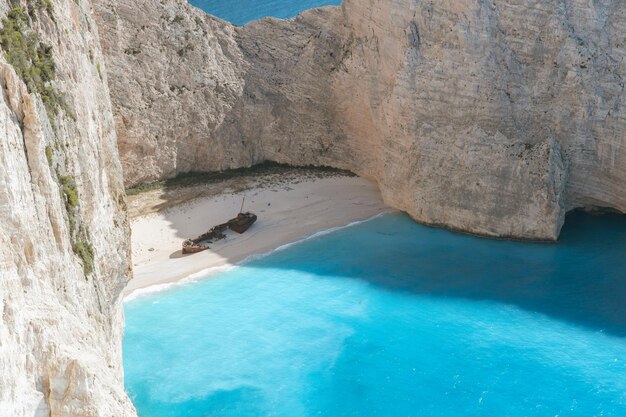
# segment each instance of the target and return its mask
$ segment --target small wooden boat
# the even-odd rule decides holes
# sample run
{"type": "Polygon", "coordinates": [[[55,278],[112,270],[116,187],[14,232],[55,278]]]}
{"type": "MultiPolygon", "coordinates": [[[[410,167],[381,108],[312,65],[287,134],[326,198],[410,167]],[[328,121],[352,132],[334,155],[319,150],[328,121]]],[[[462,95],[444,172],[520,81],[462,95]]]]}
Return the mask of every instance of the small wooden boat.
{"type": "Polygon", "coordinates": [[[230,229],[240,234],[245,232],[257,219],[257,216],[253,213],[249,212],[243,213],[240,212],[237,217],[230,220],[226,223],[230,229]]]}

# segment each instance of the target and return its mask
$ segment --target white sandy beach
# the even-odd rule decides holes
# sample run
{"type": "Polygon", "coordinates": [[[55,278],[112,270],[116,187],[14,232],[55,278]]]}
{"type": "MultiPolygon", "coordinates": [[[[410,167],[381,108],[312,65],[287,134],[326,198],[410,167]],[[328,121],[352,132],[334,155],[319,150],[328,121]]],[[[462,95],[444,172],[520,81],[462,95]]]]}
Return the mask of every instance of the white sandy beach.
{"type": "Polygon", "coordinates": [[[299,240],[322,230],[346,225],[352,222],[367,219],[390,209],[385,205],[375,184],[362,178],[341,176],[315,179],[309,178],[287,185],[272,184],[245,191],[201,198],[157,212],[137,217],[131,220],[134,275],[124,293],[126,297],[140,289],[153,288],[181,280],[206,269],[232,265],[251,255],[264,253],[285,244],[299,240]],[[258,220],[245,234],[239,235],[231,231],[227,232],[227,238],[211,245],[211,249],[193,255],[181,255],[182,240],[204,233],[213,225],[221,223],[235,216],[239,210],[244,193],[246,198],[244,211],[252,211],[258,215],[258,220]]]}

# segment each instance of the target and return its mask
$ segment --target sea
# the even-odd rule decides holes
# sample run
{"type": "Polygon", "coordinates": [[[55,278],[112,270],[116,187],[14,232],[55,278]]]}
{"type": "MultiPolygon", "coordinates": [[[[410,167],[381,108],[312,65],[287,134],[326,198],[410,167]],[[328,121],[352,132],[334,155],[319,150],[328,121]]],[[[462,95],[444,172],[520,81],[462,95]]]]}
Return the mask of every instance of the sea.
{"type": "Polygon", "coordinates": [[[559,243],[533,243],[484,239],[417,224],[405,215],[393,213],[306,239],[203,279],[133,299],[125,303],[126,324],[123,349],[126,387],[141,417],[381,416],[386,417],[561,417],[626,416],[626,217],[612,214],[596,215],[577,212],[568,215],[559,243]]]}
{"type": "Polygon", "coordinates": [[[236,25],[241,26],[251,21],[270,16],[278,18],[291,18],[304,11],[315,7],[326,6],[335,6],[340,4],[342,0],[188,0],[191,4],[203,10],[208,13],[230,22],[236,25]]]}

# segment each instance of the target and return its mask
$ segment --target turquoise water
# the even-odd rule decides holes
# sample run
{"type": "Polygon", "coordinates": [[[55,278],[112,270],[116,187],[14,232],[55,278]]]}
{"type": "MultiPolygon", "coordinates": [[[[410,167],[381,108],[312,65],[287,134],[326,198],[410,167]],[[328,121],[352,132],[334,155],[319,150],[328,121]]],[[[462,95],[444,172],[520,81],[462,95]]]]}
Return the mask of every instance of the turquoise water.
{"type": "Polygon", "coordinates": [[[280,18],[290,18],[295,16],[305,10],[320,6],[339,5],[342,0],[293,0],[289,1],[281,0],[233,0],[229,1],[219,0],[190,0],[191,4],[203,10],[208,13],[230,22],[236,25],[243,25],[253,20],[268,16],[280,18]]]}
{"type": "Polygon", "coordinates": [[[127,388],[141,417],[372,416],[401,417],[538,416],[626,416],[626,216],[570,215],[559,244],[537,244],[481,239],[417,225],[403,215],[393,214],[307,241],[205,280],[127,302],[124,359],[127,388]]]}

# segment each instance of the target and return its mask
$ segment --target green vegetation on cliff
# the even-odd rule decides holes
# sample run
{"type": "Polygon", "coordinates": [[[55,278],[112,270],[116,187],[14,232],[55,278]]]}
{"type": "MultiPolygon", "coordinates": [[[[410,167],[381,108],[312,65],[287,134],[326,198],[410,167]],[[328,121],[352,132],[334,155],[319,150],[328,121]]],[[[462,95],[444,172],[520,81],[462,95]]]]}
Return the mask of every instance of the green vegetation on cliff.
{"type": "Polygon", "coordinates": [[[93,246],[87,241],[81,239],[74,243],[73,248],[74,253],[81,258],[85,275],[89,274],[93,271],[94,251],[93,246]]]}
{"type": "Polygon", "coordinates": [[[69,210],[78,206],[78,195],[74,179],[70,176],[58,175],[61,186],[65,199],[66,208],[69,210]]]}
{"type": "Polygon", "coordinates": [[[44,150],[47,161],[55,174],[58,181],[61,194],[66,211],[70,237],[72,244],[72,250],[81,260],[86,278],[94,270],[94,258],[95,254],[93,246],[90,242],[90,233],[88,228],[81,224],[81,219],[79,215],[80,203],[76,180],[72,175],[64,175],[60,173],[58,164],[55,164],[53,146],[47,145],[44,150]]]}
{"type": "MultiPolygon", "coordinates": [[[[52,53],[52,47],[43,43],[37,33],[30,29],[30,15],[33,15],[33,9],[29,9],[28,15],[22,7],[13,7],[2,21],[2,27],[0,31],[0,44],[9,63],[26,84],[29,92],[39,94],[43,102],[51,122],[61,109],[73,119],[73,114],[66,101],[63,93],[51,84],[56,79],[55,65],[52,53]]],[[[35,3],[51,16],[52,8],[50,1],[40,1],[35,3]]]]}

